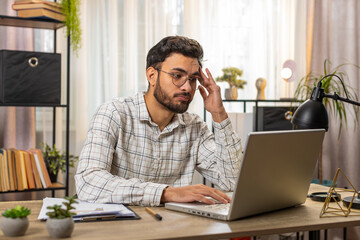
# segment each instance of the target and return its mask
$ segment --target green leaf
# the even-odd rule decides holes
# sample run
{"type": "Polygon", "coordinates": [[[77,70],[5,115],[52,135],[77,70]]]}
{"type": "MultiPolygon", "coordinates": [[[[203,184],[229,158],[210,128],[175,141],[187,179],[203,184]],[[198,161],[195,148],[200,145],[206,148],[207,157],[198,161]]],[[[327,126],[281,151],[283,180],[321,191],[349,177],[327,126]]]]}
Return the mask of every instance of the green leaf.
{"type": "Polygon", "coordinates": [[[76,209],[71,204],[78,203],[75,199],[75,196],[71,197],[66,197],[63,199],[67,200],[63,202],[64,207],[65,205],[65,209],[60,205],[56,205],[56,204],[52,206],[48,206],[47,209],[51,210],[53,210],[46,213],[50,218],[54,218],[59,219],[68,218],[76,214],[70,211],[73,209],[76,209]]]}
{"type": "MultiPolygon", "coordinates": [[[[322,82],[322,88],[324,88],[325,93],[332,94],[336,92],[338,95],[346,98],[347,95],[350,100],[358,101],[358,97],[355,90],[348,85],[347,82],[348,77],[346,73],[340,70],[345,66],[352,66],[356,68],[360,69],[360,66],[355,65],[350,63],[344,63],[332,68],[331,60],[325,59],[324,64],[324,74],[318,74],[310,73],[304,77],[300,79],[296,88],[294,95],[295,99],[308,99],[312,93],[313,89],[321,79],[325,76],[329,74],[335,74],[339,76],[344,82],[344,88],[338,78],[331,76],[325,78],[322,82]]],[[[348,111],[346,108],[344,102],[340,101],[336,101],[328,98],[324,98],[323,101],[324,104],[329,113],[332,113],[339,125],[338,139],[339,138],[344,124],[347,130],[348,113],[353,116],[355,129],[359,123],[359,111],[358,107],[354,105],[348,111]]]]}
{"type": "Polygon", "coordinates": [[[18,205],[14,208],[10,209],[6,209],[2,214],[2,216],[9,218],[24,218],[31,214],[31,210],[27,208],[26,208],[23,206],[18,205]]]}
{"type": "Polygon", "coordinates": [[[223,75],[215,78],[217,79],[214,79],[219,82],[229,82],[227,83],[231,86],[229,87],[235,86],[235,87],[243,89],[244,87],[247,83],[245,80],[240,79],[243,73],[243,71],[235,67],[227,67],[229,68],[224,68],[222,69],[223,73],[223,75]]]}

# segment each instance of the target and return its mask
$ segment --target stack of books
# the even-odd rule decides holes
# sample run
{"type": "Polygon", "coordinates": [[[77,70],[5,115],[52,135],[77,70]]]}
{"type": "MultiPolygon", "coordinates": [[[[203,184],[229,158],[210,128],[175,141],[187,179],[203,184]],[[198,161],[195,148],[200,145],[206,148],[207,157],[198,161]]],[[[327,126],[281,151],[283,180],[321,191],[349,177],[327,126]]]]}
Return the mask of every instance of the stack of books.
{"type": "Polygon", "coordinates": [[[52,2],[44,0],[17,0],[12,6],[13,9],[17,11],[17,13],[18,17],[29,18],[40,18],[53,19],[62,22],[66,21],[65,20],[65,16],[63,15],[61,6],[55,2],[52,2]]]}
{"type": "Polygon", "coordinates": [[[10,149],[0,149],[0,192],[15,191],[21,191],[29,189],[39,189],[51,187],[51,181],[40,149],[30,149],[26,151],[12,148],[10,149]]]}

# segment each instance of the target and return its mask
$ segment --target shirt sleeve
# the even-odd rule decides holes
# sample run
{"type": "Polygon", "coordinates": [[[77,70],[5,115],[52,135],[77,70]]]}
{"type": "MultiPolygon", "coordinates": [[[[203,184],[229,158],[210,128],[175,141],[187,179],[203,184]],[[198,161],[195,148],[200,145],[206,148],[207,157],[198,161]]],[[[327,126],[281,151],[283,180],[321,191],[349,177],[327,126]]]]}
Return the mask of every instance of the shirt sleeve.
{"type": "Polygon", "coordinates": [[[198,148],[197,170],[208,180],[216,185],[221,189],[225,191],[234,191],[236,180],[238,176],[242,154],[242,147],[241,140],[233,130],[231,122],[229,118],[228,118],[221,122],[222,123],[213,122],[214,134],[210,131],[205,123],[202,125],[200,141],[198,148]]]}
{"type": "Polygon", "coordinates": [[[121,127],[121,123],[118,110],[111,104],[106,104],[99,107],[91,122],[89,131],[87,137],[80,155],[75,180],[76,190],[80,200],[91,202],[108,203],[121,203],[135,205],[152,206],[156,206],[160,205],[161,196],[164,189],[168,185],[141,181],[142,180],[134,178],[130,179],[124,179],[111,173],[111,169],[114,155],[119,136],[119,132],[121,127]]]}

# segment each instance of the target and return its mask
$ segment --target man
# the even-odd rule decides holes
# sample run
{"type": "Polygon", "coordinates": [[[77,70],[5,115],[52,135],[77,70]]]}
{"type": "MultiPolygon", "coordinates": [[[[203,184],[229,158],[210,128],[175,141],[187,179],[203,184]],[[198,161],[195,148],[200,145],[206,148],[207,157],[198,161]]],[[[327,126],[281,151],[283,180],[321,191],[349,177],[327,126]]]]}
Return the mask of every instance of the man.
{"type": "Polygon", "coordinates": [[[104,104],[99,107],[91,123],[87,138],[80,156],[77,172],[75,176],[76,188],[79,199],[92,202],[119,203],[148,206],[156,206],[169,201],[182,202],[200,201],[209,204],[215,204],[214,199],[224,203],[230,202],[230,198],[221,191],[201,184],[197,185],[190,185],[196,168],[203,176],[215,184],[222,190],[229,191],[233,189],[239,168],[241,155],[241,147],[240,140],[233,130],[221,100],[220,88],[216,84],[208,69],[206,69],[207,76],[201,69],[201,62],[203,55],[203,51],[199,43],[194,40],[178,36],[171,36],[163,39],[150,50],[147,57],[146,75],[149,85],[147,92],[138,94],[133,97],[119,98],[104,104]],[[206,109],[211,113],[214,123],[214,134],[210,131],[203,120],[197,115],[186,112],[198,88],[200,92],[206,109]]]}

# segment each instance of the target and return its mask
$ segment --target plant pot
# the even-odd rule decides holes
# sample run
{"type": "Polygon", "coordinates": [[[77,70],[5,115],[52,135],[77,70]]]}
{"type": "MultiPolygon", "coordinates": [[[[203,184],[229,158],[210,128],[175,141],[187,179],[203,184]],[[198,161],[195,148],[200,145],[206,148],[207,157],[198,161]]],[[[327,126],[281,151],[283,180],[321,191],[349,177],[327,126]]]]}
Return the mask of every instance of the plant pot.
{"type": "Polygon", "coordinates": [[[50,236],[54,238],[63,238],[70,237],[73,231],[74,227],[74,222],[72,218],[68,218],[60,219],[48,218],[46,224],[46,228],[50,236]]]}
{"type": "Polygon", "coordinates": [[[236,100],[238,96],[238,91],[237,91],[238,89],[237,88],[233,86],[233,87],[225,89],[225,99],[228,100],[236,100]]]}
{"type": "Polygon", "coordinates": [[[58,174],[54,174],[49,171],[47,172],[49,172],[49,176],[52,183],[56,183],[57,181],[58,174]]]}
{"type": "Polygon", "coordinates": [[[19,236],[23,236],[27,230],[29,225],[29,222],[27,217],[23,218],[12,218],[2,217],[1,220],[0,225],[1,229],[5,236],[12,237],[19,236]]]}

